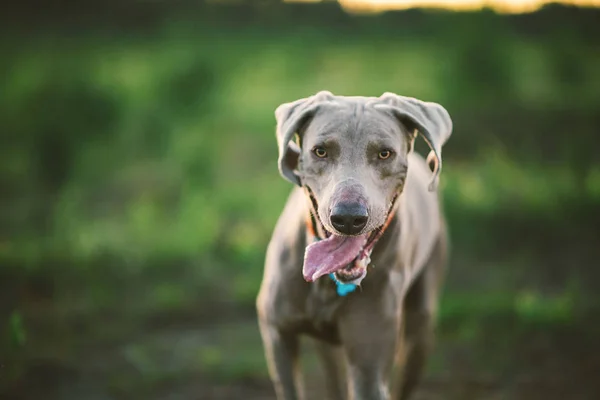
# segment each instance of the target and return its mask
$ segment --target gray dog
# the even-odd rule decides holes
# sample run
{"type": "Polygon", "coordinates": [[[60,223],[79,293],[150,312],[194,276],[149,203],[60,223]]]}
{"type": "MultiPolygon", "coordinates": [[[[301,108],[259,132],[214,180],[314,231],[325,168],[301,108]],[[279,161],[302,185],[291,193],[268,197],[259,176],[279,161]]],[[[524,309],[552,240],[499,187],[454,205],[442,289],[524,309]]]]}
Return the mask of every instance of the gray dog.
{"type": "Polygon", "coordinates": [[[365,400],[390,399],[390,381],[395,383],[395,398],[408,400],[419,380],[432,344],[435,319],[447,256],[447,233],[437,190],[438,178],[441,168],[441,148],[451,134],[452,122],[446,110],[437,104],[387,93],[379,97],[345,97],[322,91],[313,96],[279,106],[276,111],[280,174],[295,185],[275,229],[267,251],[264,275],[257,301],[259,323],[269,369],[278,399],[292,400],[304,397],[298,365],[299,335],[305,334],[317,339],[315,345],[324,366],[328,398],[334,400],[347,398],[365,400]],[[426,161],[412,150],[418,132],[432,149],[426,161]],[[395,361],[402,373],[392,380],[395,361]]]}

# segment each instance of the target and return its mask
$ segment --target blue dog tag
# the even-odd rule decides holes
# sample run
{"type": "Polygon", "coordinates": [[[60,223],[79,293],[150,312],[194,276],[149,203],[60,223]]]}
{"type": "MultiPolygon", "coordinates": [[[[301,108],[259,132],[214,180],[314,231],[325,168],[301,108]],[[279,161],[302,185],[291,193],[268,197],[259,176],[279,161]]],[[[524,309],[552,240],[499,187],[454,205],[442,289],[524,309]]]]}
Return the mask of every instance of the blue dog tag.
{"type": "Polygon", "coordinates": [[[339,296],[345,296],[350,293],[354,291],[356,289],[357,285],[350,283],[345,283],[338,281],[335,277],[334,273],[330,273],[329,276],[336,284],[336,286],[337,292],[339,296]]]}

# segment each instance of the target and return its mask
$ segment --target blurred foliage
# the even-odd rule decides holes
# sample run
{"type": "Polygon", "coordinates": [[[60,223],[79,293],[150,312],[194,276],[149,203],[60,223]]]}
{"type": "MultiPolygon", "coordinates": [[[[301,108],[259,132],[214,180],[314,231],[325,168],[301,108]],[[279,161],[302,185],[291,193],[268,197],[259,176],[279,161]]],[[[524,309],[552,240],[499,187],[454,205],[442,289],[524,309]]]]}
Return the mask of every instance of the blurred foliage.
{"type": "MultiPolygon", "coordinates": [[[[443,104],[454,118],[454,134],[444,150],[443,195],[453,242],[453,257],[441,316],[450,326],[458,315],[467,330],[490,313],[505,313],[541,323],[569,323],[580,306],[592,307],[600,273],[597,267],[600,193],[600,161],[598,157],[600,114],[600,67],[598,11],[551,6],[529,15],[499,16],[488,10],[478,13],[452,13],[414,10],[362,17],[345,15],[335,4],[295,5],[180,6],[166,12],[162,1],[113,9],[118,14],[85,12],[27,14],[28,26],[6,22],[0,46],[2,57],[0,80],[0,183],[4,194],[0,199],[0,292],[3,288],[0,321],[9,321],[16,338],[22,338],[28,323],[12,312],[20,303],[41,307],[48,299],[60,306],[62,316],[134,315],[150,325],[178,315],[187,317],[229,302],[237,309],[251,309],[261,278],[264,253],[271,232],[291,186],[277,175],[273,110],[280,104],[326,89],[338,94],[378,96],[387,90],[443,104]]],[[[208,347],[195,360],[211,369],[222,362],[221,350],[208,347]]],[[[94,331],[96,336],[120,335],[115,326],[94,331]]],[[[134,363],[144,363],[143,355],[132,348],[129,354],[134,363]]]]}
{"type": "Polygon", "coordinates": [[[15,347],[18,347],[24,345],[26,340],[26,334],[24,329],[21,315],[17,312],[13,312],[9,319],[9,329],[11,341],[15,347]]]}

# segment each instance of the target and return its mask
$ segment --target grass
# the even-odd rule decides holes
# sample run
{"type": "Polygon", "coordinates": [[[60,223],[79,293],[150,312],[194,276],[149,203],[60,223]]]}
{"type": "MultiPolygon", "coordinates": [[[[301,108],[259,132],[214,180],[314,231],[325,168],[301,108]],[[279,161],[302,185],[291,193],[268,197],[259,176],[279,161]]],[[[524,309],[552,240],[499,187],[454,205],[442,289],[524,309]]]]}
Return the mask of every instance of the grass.
{"type": "MultiPolygon", "coordinates": [[[[313,31],[310,46],[302,32],[268,35],[256,28],[241,32],[225,32],[174,25],[154,35],[119,37],[84,34],[74,39],[55,35],[33,39],[17,50],[4,42],[7,65],[0,94],[0,122],[15,141],[0,148],[1,178],[12,194],[1,214],[7,234],[0,235],[0,271],[22,313],[10,313],[6,340],[18,355],[37,353],[74,360],[87,343],[117,345],[117,353],[138,372],[115,369],[107,379],[115,390],[130,393],[137,384],[147,389],[188,375],[226,382],[267,376],[256,326],[246,319],[238,325],[219,313],[230,308],[249,318],[262,275],[263,255],[274,225],[292,186],[277,174],[273,111],[277,105],[327,88],[335,93],[375,95],[390,91],[443,103],[455,119],[455,134],[444,149],[443,198],[453,241],[453,260],[438,320],[446,343],[476,343],[485,355],[486,339],[502,336],[495,357],[504,364],[512,334],[574,325],[579,309],[590,299],[581,295],[592,269],[576,268],[593,260],[592,235],[597,217],[590,210],[600,202],[600,166],[592,158],[595,141],[600,59],[583,41],[561,47],[547,37],[504,35],[483,48],[467,23],[464,29],[410,36],[366,35],[346,36],[313,31]],[[54,290],[50,297],[54,314],[47,314],[37,288],[40,281],[54,290]],[[586,60],[574,67],[573,80],[563,70],[562,54],[586,60]],[[566,260],[574,265],[558,265],[569,273],[551,278],[551,266],[566,260]],[[198,331],[180,329],[185,323],[198,325],[198,331]],[[162,330],[170,325],[180,336],[162,330]]],[[[447,365],[438,359],[433,369],[447,365]]]]}

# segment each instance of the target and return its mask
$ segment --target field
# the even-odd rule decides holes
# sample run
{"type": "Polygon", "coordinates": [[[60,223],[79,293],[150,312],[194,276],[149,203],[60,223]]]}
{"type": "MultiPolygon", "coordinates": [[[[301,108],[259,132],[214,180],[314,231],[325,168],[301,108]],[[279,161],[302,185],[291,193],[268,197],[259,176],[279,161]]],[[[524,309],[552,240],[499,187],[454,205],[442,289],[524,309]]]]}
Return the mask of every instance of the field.
{"type": "MultiPolygon", "coordinates": [[[[326,89],[338,94],[378,95],[387,91],[442,103],[454,118],[454,134],[444,149],[443,196],[452,238],[452,257],[439,318],[439,340],[418,399],[599,399],[600,335],[598,290],[600,246],[600,135],[600,66],[598,10],[551,6],[531,15],[501,16],[486,10],[471,14],[412,10],[361,17],[345,15],[335,4],[297,5],[180,6],[166,12],[160,2],[148,6],[107,4],[85,12],[74,6],[72,12],[16,13],[17,18],[5,23],[0,41],[0,179],[3,195],[0,201],[0,398],[19,399],[273,399],[254,316],[254,300],[260,282],[266,244],[291,186],[277,175],[274,110],[278,105],[326,89]]],[[[304,363],[318,392],[320,384],[311,352],[304,363]]]]}

